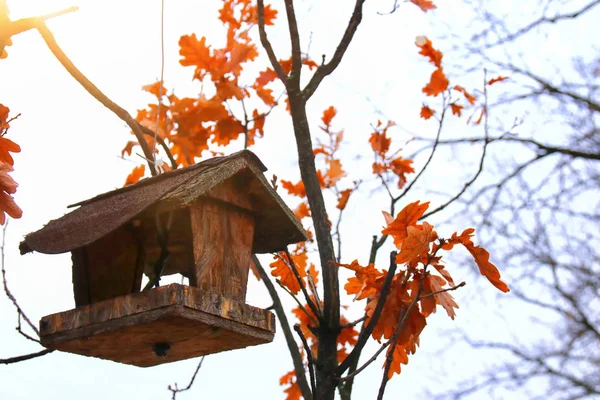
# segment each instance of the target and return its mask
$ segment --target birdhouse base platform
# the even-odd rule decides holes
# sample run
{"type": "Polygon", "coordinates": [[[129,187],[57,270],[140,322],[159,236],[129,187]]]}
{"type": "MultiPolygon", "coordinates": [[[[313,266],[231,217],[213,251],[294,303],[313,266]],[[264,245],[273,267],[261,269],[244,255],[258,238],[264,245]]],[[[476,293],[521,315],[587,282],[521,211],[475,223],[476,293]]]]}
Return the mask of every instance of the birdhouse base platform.
{"type": "Polygon", "coordinates": [[[271,342],[275,332],[275,317],[271,312],[237,301],[192,287],[176,284],[172,284],[143,292],[119,297],[44,317],[40,321],[41,344],[48,348],[144,367],[152,366],[238,348],[271,342]]]}

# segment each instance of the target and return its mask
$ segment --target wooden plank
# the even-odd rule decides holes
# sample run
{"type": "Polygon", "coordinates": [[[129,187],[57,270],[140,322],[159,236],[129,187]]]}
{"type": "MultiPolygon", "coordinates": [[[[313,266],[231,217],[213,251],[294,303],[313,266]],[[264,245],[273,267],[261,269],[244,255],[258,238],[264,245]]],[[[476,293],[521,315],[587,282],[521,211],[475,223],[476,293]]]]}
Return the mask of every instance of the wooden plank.
{"type": "Polygon", "coordinates": [[[228,298],[245,301],[246,289],[254,231],[254,219],[250,215],[231,209],[209,199],[200,199],[190,205],[190,215],[193,240],[195,267],[195,287],[216,292],[228,298]]]}
{"type": "Polygon", "coordinates": [[[138,279],[136,268],[137,261],[138,243],[132,233],[125,225],[110,234],[85,247],[87,255],[86,260],[87,274],[89,282],[90,299],[92,303],[131,293],[133,285],[138,279]]]}
{"type": "Polygon", "coordinates": [[[45,347],[141,366],[150,366],[263,343],[272,341],[275,330],[274,316],[270,312],[210,293],[206,293],[194,288],[175,284],[144,292],[113,299],[45,317],[41,321],[41,342],[45,347]],[[166,358],[158,357],[152,349],[158,343],[169,344],[166,358]]]}
{"type": "Polygon", "coordinates": [[[76,307],[89,304],[91,303],[91,296],[89,282],[87,259],[87,253],[84,246],[84,248],[79,248],[72,251],[72,277],[74,296],[76,307]]]}

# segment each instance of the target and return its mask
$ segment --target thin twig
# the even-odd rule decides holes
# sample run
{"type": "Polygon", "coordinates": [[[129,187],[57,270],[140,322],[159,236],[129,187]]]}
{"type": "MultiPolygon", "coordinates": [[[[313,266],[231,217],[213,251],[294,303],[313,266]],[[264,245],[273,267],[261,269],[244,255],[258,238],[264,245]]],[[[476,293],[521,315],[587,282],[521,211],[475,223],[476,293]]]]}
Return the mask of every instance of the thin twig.
{"type": "Polygon", "coordinates": [[[10,364],[24,361],[43,356],[50,353],[54,351],[54,349],[45,349],[38,352],[9,358],[4,359],[0,359],[0,364],[10,364]]]}
{"type": "Polygon", "coordinates": [[[174,384],[174,388],[170,385],[169,384],[168,388],[172,393],[172,400],[176,400],[176,394],[182,392],[189,390],[192,386],[201,367],[206,356],[202,356],[195,370],[189,383],[185,388],[179,389],[177,383],[174,384]]]}
{"type": "MultiPolygon", "coordinates": [[[[306,286],[299,274],[299,272],[291,255],[286,246],[285,253],[289,261],[288,265],[292,270],[295,277],[301,289],[307,303],[309,307],[316,317],[320,320],[322,315],[319,310],[319,308],[315,305],[313,301],[310,297],[306,289],[306,286]]],[[[284,263],[286,262],[278,255],[284,263]]]]}
{"type": "Polygon", "coordinates": [[[316,382],[314,368],[316,367],[313,355],[310,347],[308,343],[306,338],[303,333],[300,326],[298,324],[294,324],[294,329],[297,333],[301,340],[306,351],[308,364],[308,368],[310,377],[311,388],[313,393],[316,393],[316,382]]]}
{"type": "Polygon", "coordinates": [[[267,36],[265,28],[264,13],[264,0],[258,0],[257,3],[258,23],[259,29],[259,35],[261,43],[263,47],[267,53],[268,58],[272,66],[278,77],[287,88],[288,82],[288,77],[280,63],[279,63],[275,54],[272,46],[267,36]]]}
{"type": "Polygon", "coordinates": [[[277,315],[279,322],[284,334],[290,355],[292,359],[297,378],[297,382],[303,397],[307,400],[313,400],[313,395],[305,375],[304,365],[297,344],[294,339],[288,319],[278,294],[274,286],[269,277],[256,255],[252,255],[252,261],[262,280],[266,287],[273,302],[273,309],[277,315]]]}

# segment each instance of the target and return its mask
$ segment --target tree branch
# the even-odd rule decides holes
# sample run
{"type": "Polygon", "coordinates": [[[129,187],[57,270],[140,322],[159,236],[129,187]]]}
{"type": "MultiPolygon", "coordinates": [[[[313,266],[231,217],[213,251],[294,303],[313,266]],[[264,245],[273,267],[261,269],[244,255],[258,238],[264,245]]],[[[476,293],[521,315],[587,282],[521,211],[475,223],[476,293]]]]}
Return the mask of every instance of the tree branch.
{"type": "Polygon", "coordinates": [[[154,156],[145,139],[139,124],[133,119],[129,113],[111,100],[101,91],[80,71],[75,66],[58,45],[53,35],[43,20],[38,20],[35,26],[54,55],[70,74],[74,78],[97,100],[110,110],[122,120],[131,128],[137,139],[141,147],[148,164],[152,176],[156,176],[157,172],[154,163],[154,156]]]}
{"type": "Polygon", "coordinates": [[[295,14],[293,0],[285,0],[285,6],[291,43],[292,65],[291,73],[289,79],[293,84],[295,86],[299,87],[301,72],[302,62],[300,41],[299,37],[298,26],[295,14]]]}
{"type": "Polygon", "coordinates": [[[303,397],[307,400],[312,400],[313,396],[305,376],[304,365],[297,344],[294,339],[286,314],[278,294],[269,277],[257,257],[253,253],[252,260],[273,301],[273,307],[283,331],[286,341],[293,363],[297,378],[297,382],[303,397]]]}
{"type": "Polygon", "coordinates": [[[336,375],[341,376],[356,358],[358,358],[361,352],[377,323],[382,312],[390,290],[392,281],[396,270],[397,265],[395,260],[397,253],[393,250],[390,254],[390,263],[385,280],[384,280],[377,304],[369,322],[359,335],[357,342],[354,348],[351,352],[338,367],[336,370],[336,375]]]}
{"type": "Polygon", "coordinates": [[[307,85],[302,91],[303,97],[306,102],[314,93],[324,78],[333,72],[339,65],[362,19],[362,8],[365,0],[356,0],[355,6],[351,17],[341,40],[340,41],[332,58],[329,62],[323,65],[319,66],[307,85]]]}
{"type": "Polygon", "coordinates": [[[43,356],[50,353],[54,351],[53,349],[45,349],[38,352],[19,356],[4,359],[0,359],[0,364],[10,364],[24,361],[43,356]]]}
{"type": "Polygon", "coordinates": [[[264,0],[257,0],[257,6],[258,18],[259,34],[260,40],[263,47],[267,53],[268,58],[272,66],[278,77],[287,88],[288,82],[288,77],[283,69],[281,65],[278,61],[272,46],[267,36],[265,28],[264,13],[264,0]]]}

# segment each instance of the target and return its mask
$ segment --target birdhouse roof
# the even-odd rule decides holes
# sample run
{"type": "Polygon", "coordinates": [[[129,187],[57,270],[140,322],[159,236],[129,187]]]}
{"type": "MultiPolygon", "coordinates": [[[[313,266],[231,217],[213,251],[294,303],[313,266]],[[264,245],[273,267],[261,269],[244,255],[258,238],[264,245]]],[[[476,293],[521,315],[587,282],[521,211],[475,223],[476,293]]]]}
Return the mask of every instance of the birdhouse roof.
{"type": "Polygon", "coordinates": [[[253,253],[264,253],[282,250],[286,245],[306,240],[306,233],[292,211],[288,208],[263,175],[267,169],[254,153],[244,150],[228,156],[212,158],[189,167],[175,170],[150,178],[144,179],[135,184],[105,193],[73,205],[78,208],[58,219],[51,221],[40,230],[27,235],[20,246],[22,254],[33,251],[51,254],[62,253],[85,246],[105,236],[137,216],[162,204],[168,204],[170,208],[184,207],[200,197],[208,195],[209,191],[230,178],[241,177],[247,181],[247,190],[257,206],[251,211],[255,218],[255,234],[253,246],[253,253]]]}

